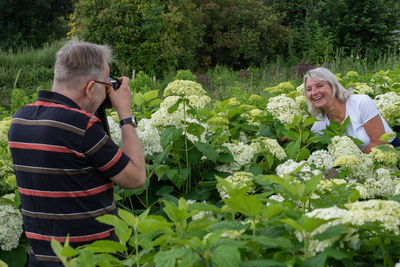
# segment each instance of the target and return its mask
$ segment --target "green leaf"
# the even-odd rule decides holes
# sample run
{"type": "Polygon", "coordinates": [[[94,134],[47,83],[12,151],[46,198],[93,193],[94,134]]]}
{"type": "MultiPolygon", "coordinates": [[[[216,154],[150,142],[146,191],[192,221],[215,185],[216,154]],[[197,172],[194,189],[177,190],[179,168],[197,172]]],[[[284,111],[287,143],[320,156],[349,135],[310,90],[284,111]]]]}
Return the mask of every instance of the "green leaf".
{"type": "Polygon", "coordinates": [[[11,267],[23,267],[25,266],[28,259],[25,246],[21,245],[10,251],[4,251],[0,249],[0,260],[1,260],[11,267]]]}
{"type": "Polygon", "coordinates": [[[305,216],[303,217],[304,221],[304,230],[309,233],[313,231],[321,225],[327,223],[327,221],[322,219],[316,218],[311,218],[307,216],[305,216]]]}
{"type": "Polygon", "coordinates": [[[152,99],[154,99],[158,97],[159,91],[160,90],[150,90],[143,94],[143,99],[147,102],[152,99]]]}
{"type": "Polygon", "coordinates": [[[183,102],[183,98],[179,98],[179,100],[177,100],[174,104],[169,107],[167,111],[168,111],[169,114],[171,114],[176,111],[179,107],[179,104],[183,102]]]}
{"type": "Polygon", "coordinates": [[[241,236],[245,239],[252,240],[258,243],[264,247],[265,248],[279,248],[283,249],[288,248],[292,248],[293,246],[290,240],[285,238],[280,237],[276,238],[273,238],[265,236],[260,236],[246,235],[241,236]]]}
{"type": "Polygon", "coordinates": [[[212,262],[217,266],[220,267],[235,267],[240,265],[241,259],[240,254],[238,248],[229,246],[227,245],[221,245],[216,248],[216,249],[211,251],[210,253],[212,262]]]}
{"type": "Polygon", "coordinates": [[[186,122],[187,126],[188,127],[186,129],[188,133],[196,136],[199,137],[204,133],[205,129],[203,126],[197,123],[186,122]]]}
{"type": "Polygon", "coordinates": [[[281,262],[270,259],[261,259],[257,260],[249,260],[241,263],[240,266],[243,267],[278,267],[282,266],[283,267],[287,266],[286,264],[281,262]]]}
{"type": "Polygon", "coordinates": [[[317,188],[318,184],[319,184],[321,179],[322,173],[320,173],[320,174],[312,176],[305,184],[304,195],[307,196],[311,195],[317,188]]]}
{"type": "Polygon", "coordinates": [[[300,232],[300,233],[303,232],[303,227],[295,221],[292,219],[289,218],[285,219],[281,219],[280,221],[289,225],[295,229],[296,230],[300,232]]]}
{"type": "Polygon", "coordinates": [[[303,122],[303,126],[306,127],[313,124],[318,121],[319,121],[319,120],[313,117],[307,117],[303,122]]]}
{"type": "Polygon", "coordinates": [[[154,258],[154,262],[156,267],[175,267],[176,259],[182,258],[184,255],[184,249],[175,247],[171,249],[166,251],[161,251],[156,254],[154,258]]]}
{"type": "Polygon", "coordinates": [[[300,140],[296,140],[298,141],[293,141],[288,144],[285,149],[287,156],[291,159],[296,160],[296,158],[299,152],[301,143],[300,140]]]}
{"type": "Polygon", "coordinates": [[[340,251],[333,248],[326,248],[323,252],[319,254],[314,257],[307,259],[305,263],[305,266],[316,267],[324,267],[327,259],[329,257],[333,258],[337,260],[342,260],[346,258],[347,256],[346,254],[340,251]]]}
{"type": "Polygon", "coordinates": [[[187,210],[185,209],[180,209],[176,206],[170,202],[166,201],[164,201],[165,204],[164,211],[172,222],[177,223],[184,221],[192,215],[187,214],[187,210]]]}
{"type": "Polygon", "coordinates": [[[206,143],[199,142],[195,142],[194,144],[197,149],[208,159],[215,163],[219,156],[217,152],[215,152],[215,151],[210,144],[206,143]]]}
{"type": "Polygon", "coordinates": [[[283,133],[285,136],[286,137],[294,141],[294,140],[298,140],[300,137],[299,133],[298,133],[294,131],[284,131],[283,133]]]}
{"type": "Polygon", "coordinates": [[[132,100],[134,101],[132,101],[135,106],[141,107],[145,102],[143,95],[139,92],[133,95],[133,99],[132,100]]]}
{"type": "Polygon", "coordinates": [[[85,246],[87,248],[93,252],[94,253],[108,253],[125,252],[127,249],[128,248],[124,245],[120,243],[114,241],[108,240],[99,240],[85,246]]]}
{"type": "Polygon", "coordinates": [[[122,209],[118,209],[118,213],[119,217],[120,217],[127,223],[132,227],[137,227],[137,225],[139,221],[137,217],[131,213],[127,211],[122,209]]]}
{"type": "Polygon", "coordinates": [[[175,127],[169,127],[162,132],[161,137],[161,144],[164,149],[168,144],[169,144],[178,140],[182,135],[183,130],[179,128],[179,129],[175,127]]]}
{"type": "Polygon", "coordinates": [[[159,106],[161,104],[162,100],[160,99],[156,99],[152,100],[149,104],[148,103],[149,107],[159,106]]]}
{"type": "Polygon", "coordinates": [[[263,205],[261,201],[257,199],[257,197],[253,195],[235,195],[225,200],[225,203],[234,210],[247,216],[254,216],[259,215],[262,211],[262,209],[263,205]]]}
{"type": "Polygon", "coordinates": [[[346,230],[346,226],[342,225],[335,225],[328,228],[323,232],[314,236],[314,238],[320,241],[321,241],[332,238],[332,237],[339,236],[346,230]]]}
{"type": "Polygon", "coordinates": [[[151,170],[155,173],[159,180],[161,179],[164,174],[168,171],[170,167],[167,165],[158,164],[153,166],[153,170],[151,170]]]}

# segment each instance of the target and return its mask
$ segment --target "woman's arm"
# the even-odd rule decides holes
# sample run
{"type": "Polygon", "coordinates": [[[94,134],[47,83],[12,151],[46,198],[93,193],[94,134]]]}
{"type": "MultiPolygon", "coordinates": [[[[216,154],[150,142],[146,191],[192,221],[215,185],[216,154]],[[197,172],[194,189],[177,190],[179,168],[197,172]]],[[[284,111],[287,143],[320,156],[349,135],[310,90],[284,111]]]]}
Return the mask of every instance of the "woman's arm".
{"type": "Polygon", "coordinates": [[[381,119],[379,115],[379,114],[374,117],[364,124],[365,129],[371,141],[369,145],[362,151],[365,153],[370,153],[372,148],[383,143],[384,142],[380,141],[380,137],[385,133],[385,130],[381,119]]]}

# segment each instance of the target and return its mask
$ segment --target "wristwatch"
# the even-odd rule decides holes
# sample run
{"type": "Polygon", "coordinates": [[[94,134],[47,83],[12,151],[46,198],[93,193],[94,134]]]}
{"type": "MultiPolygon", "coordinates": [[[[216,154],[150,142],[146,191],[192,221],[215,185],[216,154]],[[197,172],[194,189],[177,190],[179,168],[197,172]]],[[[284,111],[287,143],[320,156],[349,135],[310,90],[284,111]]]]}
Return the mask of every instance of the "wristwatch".
{"type": "Polygon", "coordinates": [[[135,129],[138,125],[135,115],[131,115],[133,116],[128,118],[122,119],[120,121],[120,127],[121,127],[126,124],[132,124],[134,128],[135,126],[135,129]]]}

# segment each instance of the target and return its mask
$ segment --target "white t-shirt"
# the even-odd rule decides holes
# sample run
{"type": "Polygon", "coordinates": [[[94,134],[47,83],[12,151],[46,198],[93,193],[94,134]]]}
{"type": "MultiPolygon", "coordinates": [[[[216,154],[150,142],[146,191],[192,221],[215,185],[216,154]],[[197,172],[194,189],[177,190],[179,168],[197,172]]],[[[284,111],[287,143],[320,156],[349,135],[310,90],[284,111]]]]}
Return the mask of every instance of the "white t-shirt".
{"type": "MultiPolygon", "coordinates": [[[[358,139],[364,143],[360,147],[361,151],[370,144],[370,139],[365,129],[364,124],[377,115],[379,115],[384,125],[385,133],[393,133],[392,129],[391,129],[387,123],[379,113],[375,104],[369,96],[361,94],[352,94],[346,102],[346,118],[350,116],[350,122],[346,128],[346,135],[351,136],[358,139]]],[[[320,121],[315,122],[311,129],[318,134],[323,134],[322,130],[326,128],[326,126],[330,124],[330,122],[326,115],[322,116],[324,117],[318,118],[320,121]]]]}

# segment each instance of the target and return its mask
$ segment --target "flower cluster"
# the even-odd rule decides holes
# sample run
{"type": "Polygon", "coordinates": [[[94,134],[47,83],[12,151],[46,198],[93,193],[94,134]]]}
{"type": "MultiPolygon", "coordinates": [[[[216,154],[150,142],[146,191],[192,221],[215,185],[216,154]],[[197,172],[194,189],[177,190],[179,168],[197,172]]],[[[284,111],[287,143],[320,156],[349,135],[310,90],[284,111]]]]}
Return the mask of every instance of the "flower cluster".
{"type": "Polygon", "coordinates": [[[284,94],[270,98],[266,108],[268,112],[269,112],[276,118],[281,122],[284,124],[292,123],[294,119],[295,116],[301,116],[302,112],[299,103],[298,103],[293,99],[289,97],[288,97],[284,94]]]}
{"type": "Polygon", "coordinates": [[[352,179],[349,179],[349,183],[353,183],[356,185],[356,189],[360,192],[360,197],[363,199],[369,199],[379,197],[388,197],[392,196],[396,194],[396,187],[400,181],[400,179],[392,175],[390,170],[383,168],[378,168],[374,173],[374,175],[367,177],[363,183],[358,183],[352,179]]]}
{"type": "Polygon", "coordinates": [[[6,251],[10,251],[18,246],[19,242],[19,238],[23,232],[22,223],[22,215],[19,210],[15,208],[9,204],[0,204],[0,249],[6,251]]]}
{"type": "Polygon", "coordinates": [[[260,122],[255,120],[255,117],[260,115],[262,112],[262,110],[255,108],[252,109],[242,114],[241,116],[246,119],[248,124],[251,125],[256,126],[260,126],[260,122]]]}
{"type": "Polygon", "coordinates": [[[155,154],[153,153],[158,153],[163,151],[163,149],[161,145],[161,141],[160,136],[158,129],[154,126],[152,120],[148,119],[141,119],[138,124],[138,126],[136,130],[138,137],[141,142],[144,155],[147,156],[155,154]]]}
{"type": "Polygon", "coordinates": [[[234,161],[227,164],[220,165],[216,167],[216,170],[233,174],[235,172],[239,170],[243,167],[248,167],[246,166],[250,165],[252,159],[255,153],[253,146],[245,144],[241,142],[236,143],[238,144],[232,143],[224,143],[223,146],[227,147],[233,156],[234,160],[234,161]]]}
{"type": "Polygon", "coordinates": [[[265,137],[259,137],[252,140],[252,145],[255,153],[261,153],[265,151],[267,151],[271,153],[277,158],[282,161],[286,156],[286,154],[284,150],[275,139],[273,139],[265,137]]]}
{"type": "MultiPolygon", "coordinates": [[[[201,210],[203,211],[199,211],[190,218],[194,221],[195,220],[199,220],[203,218],[212,214],[212,212],[210,211],[205,211],[201,210]]],[[[187,200],[187,203],[188,205],[196,203],[196,200],[189,200],[191,199],[187,200]]],[[[206,201],[201,202],[204,203],[206,203],[206,201]]]]}
{"type": "Polygon", "coordinates": [[[310,233],[302,233],[296,232],[296,235],[301,242],[303,236],[307,236],[309,239],[306,249],[306,253],[312,256],[314,256],[318,253],[323,251],[326,248],[332,246],[336,242],[340,240],[341,244],[347,243],[351,248],[356,248],[356,246],[359,241],[359,237],[355,229],[350,227],[346,227],[342,239],[342,235],[338,235],[321,241],[315,238],[314,237],[318,234],[325,232],[329,227],[337,225],[342,223],[341,220],[348,212],[347,210],[341,209],[335,206],[328,208],[316,209],[312,211],[307,213],[306,216],[310,218],[316,218],[326,220],[328,221],[326,223],[321,225],[314,230],[310,233]]]}
{"type": "Polygon", "coordinates": [[[271,93],[272,94],[280,94],[285,93],[290,91],[295,90],[295,89],[294,85],[289,82],[284,82],[280,83],[276,86],[272,87],[268,87],[263,90],[271,93]]]}
{"type": "Polygon", "coordinates": [[[394,92],[388,92],[388,93],[377,95],[373,100],[383,118],[389,123],[396,119],[400,119],[400,96],[398,93],[394,92]]]}
{"type": "Polygon", "coordinates": [[[368,85],[364,83],[355,83],[354,86],[355,84],[354,88],[354,92],[360,94],[370,94],[374,93],[373,89],[368,85]]]}
{"type": "Polygon", "coordinates": [[[344,168],[348,169],[352,178],[359,179],[365,179],[372,176],[374,161],[371,155],[362,153],[355,143],[347,136],[336,136],[331,139],[332,143],[328,145],[328,150],[334,159],[334,165],[340,165],[344,168]]]}
{"type": "Polygon", "coordinates": [[[171,96],[179,96],[183,97],[196,96],[202,96],[206,94],[206,91],[202,88],[201,84],[188,80],[176,80],[174,81],[169,83],[165,89],[164,92],[164,97],[171,96]]]}
{"type": "Polygon", "coordinates": [[[309,165],[319,169],[329,169],[333,167],[333,158],[331,154],[328,151],[324,150],[317,150],[312,153],[307,160],[307,161],[309,165]]]}
{"type": "Polygon", "coordinates": [[[112,139],[117,145],[121,146],[122,144],[122,133],[119,125],[111,116],[107,116],[108,126],[109,124],[110,134],[112,139]]]}
{"type": "Polygon", "coordinates": [[[398,159],[398,152],[394,149],[392,145],[387,144],[374,147],[372,148],[370,154],[375,160],[385,165],[393,165],[397,163],[398,159]]]}
{"type": "Polygon", "coordinates": [[[277,166],[276,171],[277,175],[282,177],[287,174],[290,174],[301,166],[303,165],[303,166],[297,176],[303,180],[309,180],[313,175],[317,175],[321,172],[318,170],[314,170],[310,167],[306,161],[295,162],[294,160],[290,159],[285,162],[277,166]]]}
{"type": "Polygon", "coordinates": [[[342,223],[348,223],[352,225],[360,226],[366,224],[367,222],[379,224],[387,230],[392,232],[397,235],[400,234],[399,225],[400,227],[400,203],[396,201],[388,200],[378,200],[374,199],[374,200],[363,201],[344,204],[348,211],[341,219],[342,223]]]}
{"type": "Polygon", "coordinates": [[[8,147],[8,133],[11,123],[12,118],[10,117],[6,117],[8,118],[3,118],[0,122],[0,146],[6,147],[7,145],[8,147]]]}
{"type": "MultiPolygon", "coordinates": [[[[228,181],[232,185],[234,189],[239,189],[247,187],[249,187],[248,193],[250,193],[254,190],[255,186],[253,182],[254,177],[253,174],[246,172],[235,172],[234,174],[225,178],[225,181],[228,181]]],[[[229,198],[229,196],[227,190],[223,185],[219,184],[217,184],[217,188],[220,195],[221,199],[225,199],[229,198]]]]}

